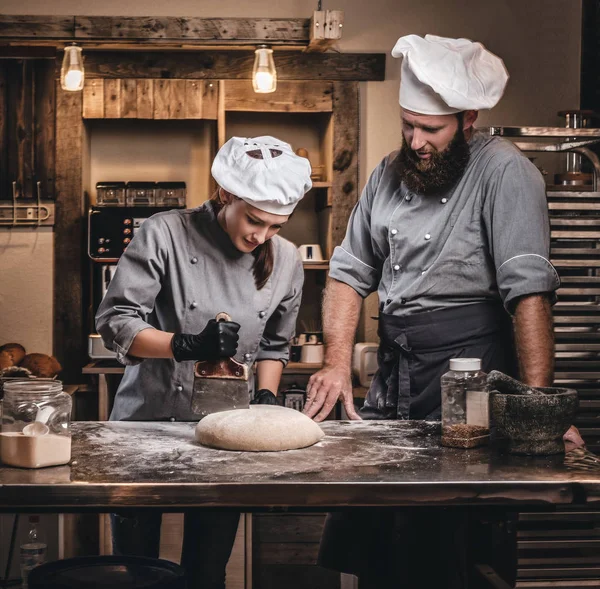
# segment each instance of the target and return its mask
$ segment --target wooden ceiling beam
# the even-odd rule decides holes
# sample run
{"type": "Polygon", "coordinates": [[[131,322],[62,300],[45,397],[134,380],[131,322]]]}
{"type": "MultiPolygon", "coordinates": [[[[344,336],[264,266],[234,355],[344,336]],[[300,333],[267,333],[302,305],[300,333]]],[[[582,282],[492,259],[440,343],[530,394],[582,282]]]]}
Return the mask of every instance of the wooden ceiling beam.
{"type": "Polygon", "coordinates": [[[307,46],[310,40],[311,18],[278,19],[274,18],[207,18],[185,17],[137,17],[115,16],[52,16],[0,15],[0,43],[19,41],[41,42],[51,40],[64,43],[73,41],[84,44],[96,42],[134,43],[139,42],[156,42],[188,45],[215,45],[224,44],[249,45],[262,44],[292,46],[307,46]]]}
{"type": "MultiPolygon", "coordinates": [[[[253,67],[254,53],[246,51],[222,51],[169,52],[153,51],[123,53],[111,51],[87,51],[84,62],[86,78],[156,78],[207,79],[250,79],[253,67]]],[[[275,62],[278,80],[372,81],[383,81],[385,77],[385,54],[308,53],[289,51],[280,51],[275,54],[275,62]]]]}

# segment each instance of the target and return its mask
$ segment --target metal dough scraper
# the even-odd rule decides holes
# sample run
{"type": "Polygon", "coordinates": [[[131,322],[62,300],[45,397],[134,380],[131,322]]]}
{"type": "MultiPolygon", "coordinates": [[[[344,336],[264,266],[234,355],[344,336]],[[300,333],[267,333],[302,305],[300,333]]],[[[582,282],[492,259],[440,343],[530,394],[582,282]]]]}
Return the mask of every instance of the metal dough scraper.
{"type": "MultiPolygon", "coordinates": [[[[234,409],[248,409],[250,400],[248,384],[249,376],[249,369],[247,365],[239,362],[232,358],[221,358],[214,361],[197,361],[194,367],[194,379],[191,403],[191,410],[201,419],[209,414],[234,409]]],[[[216,317],[216,321],[232,321],[228,313],[219,313],[216,317]]]]}

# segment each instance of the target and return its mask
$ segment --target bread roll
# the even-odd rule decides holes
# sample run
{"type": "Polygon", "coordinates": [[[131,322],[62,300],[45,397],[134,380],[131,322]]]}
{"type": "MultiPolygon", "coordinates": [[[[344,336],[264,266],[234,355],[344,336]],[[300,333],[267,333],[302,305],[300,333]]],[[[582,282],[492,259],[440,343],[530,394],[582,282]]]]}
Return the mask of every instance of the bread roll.
{"type": "Polygon", "coordinates": [[[9,354],[12,360],[12,364],[17,365],[21,363],[26,354],[26,350],[21,344],[15,343],[8,343],[0,346],[0,353],[5,352],[9,354]]]}
{"type": "Polygon", "coordinates": [[[0,370],[3,370],[10,367],[14,365],[12,358],[8,352],[7,351],[3,351],[1,352],[0,353],[0,370]]]}
{"type": "Polygon", "coordinates": [[[63,369],[55,357],[39,353],[32,353],[26,355],[19,366],[26,368],[31,371],[34,376],[46,378],[53,378],[63,369]]]}

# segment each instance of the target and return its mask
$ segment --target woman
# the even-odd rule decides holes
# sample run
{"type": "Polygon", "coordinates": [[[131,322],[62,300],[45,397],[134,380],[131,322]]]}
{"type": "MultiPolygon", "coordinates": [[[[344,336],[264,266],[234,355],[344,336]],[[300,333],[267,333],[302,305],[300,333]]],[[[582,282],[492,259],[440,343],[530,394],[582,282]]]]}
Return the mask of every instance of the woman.
{"type": "MultiPolygon", "coordinates": [[[[110,420],[199,420],[190,408],[194,361],[232,356],[250,366],[256,363],[257,389],[253,402],[273,404],[283,368],[288,359],[288,342],[293,335],[302,291],[303,267],[295,245],[276,235],[287,221],[297,203],[311,187],[309,160],[295,155],[289,145],[269,136],[250,139],[233,137],[218,152],[211,171],[219,187],[212,200],[195,209],[160,212],[144,222],[120,259],[116,273],[96,315],[96,326],[107,347],[116,351],[118,360],[127,366],[116,396],[110,420]],[[215,316],[224,310],[233,318],[231,322],[215,322],[215,316]]],[[[234,541],[240,514],[214,513],[197,510],[186,513],[182,557],[190,588],[224,588],[225,569],[234,541]]],[[[113,552],[158,557],[161,513],[137,514],[133,517],[112,516],[113,552]]]]}

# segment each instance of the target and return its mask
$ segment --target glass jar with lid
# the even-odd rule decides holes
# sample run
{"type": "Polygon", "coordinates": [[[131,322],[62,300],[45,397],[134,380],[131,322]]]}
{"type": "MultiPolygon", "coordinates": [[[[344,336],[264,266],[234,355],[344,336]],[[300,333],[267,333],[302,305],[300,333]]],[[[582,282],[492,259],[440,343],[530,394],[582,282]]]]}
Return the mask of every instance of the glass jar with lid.
{"type": "Polygon", "coordinates": [[[97,206],[125,206],[125,197],[126,185],[124,181],[112,182],[105,181],[107,182],[98,182],[96,185],[96,191],[97,195],[96,202],[97,206]]]}
{"type": "Polygon", "coordinates": [[[441,381],[442,431],[442,445],[454,447],[469,448],[485,444],[489,439],[489,421],[485,423],[485,418],[489,416],[488,402],[486,373],[481,371],[481,358],[454,358],[449,361],[449,371],[442,375],[441,381]]]}
{"type": "Polygon", "coordinates": [[[135,206],[155,206],[156,202],[156,187],[154,182],[128,182],[126,185],[126,205],[130,207],[135,206]]]}
{"type": "Polygon", "coordinates": [[[0,461],[7,465],[25,468],[37,468],[67,464],[71,458],[71,434],[70,421],[72,406],[71,397],[63,391],[62,381],[40,378],[16,380],[4,383],[4,392],[2,418],[0,429],[0,461]]]}
{"type": "Polygon", "coordinates": [[[186,201],[186,182],[156,182],[156,206],[165,207],[185,207],[186,201]]]}

